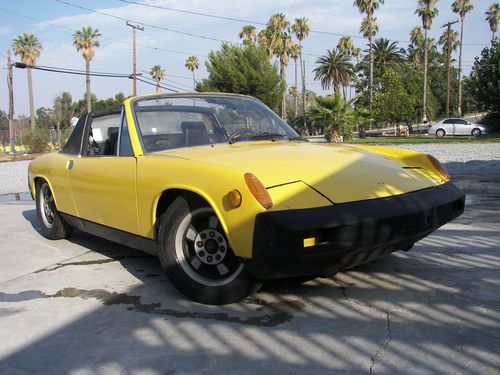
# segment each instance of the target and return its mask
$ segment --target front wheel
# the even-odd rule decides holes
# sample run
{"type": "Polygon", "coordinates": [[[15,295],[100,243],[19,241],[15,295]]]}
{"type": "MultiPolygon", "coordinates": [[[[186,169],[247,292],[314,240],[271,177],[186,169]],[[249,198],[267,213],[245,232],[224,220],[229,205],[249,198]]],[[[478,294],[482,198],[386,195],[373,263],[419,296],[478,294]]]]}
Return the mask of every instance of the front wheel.
{"type": "Polygon", "coordinates": [[[471,133],[473,137],[474,136],[477,137],[481,135],[481,130],[477,128],[474,128],[471,133]]]}
{"type": "Polygon", "coordinates": [[[198,302],[217,305],[230,303],[239,301],[255,291],[260,287],[260,283],[250,274],[245,269],[240,259],[236,257],[230,247],[224,231],[213,209],[201,201],[189,200],[184,197],[178,197],[161,217],[158,236],[159,246],[159,256],[161,264],[171,282],[181,293],[198,302]]]}
{"type": "Polygon", "coordinates": [[[66,223],[57,210],[52,192],[49,185],[46,181],[42,181],[36,184],[36,207],[38,216],[41,223],[42,234],[47,238],[54,240],[66,238],[71,234],[72,228],[69,224],[66,223]]]}

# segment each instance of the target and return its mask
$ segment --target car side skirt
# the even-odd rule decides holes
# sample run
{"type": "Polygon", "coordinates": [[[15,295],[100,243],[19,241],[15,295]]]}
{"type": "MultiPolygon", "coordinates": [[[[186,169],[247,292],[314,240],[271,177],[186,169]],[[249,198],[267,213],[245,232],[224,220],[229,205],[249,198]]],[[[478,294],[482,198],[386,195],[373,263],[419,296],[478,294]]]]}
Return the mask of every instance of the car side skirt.
{"type": "Polygon", "coordinates": [[[151,239],[126,232],[100,224],[60,212],[60,214],[67,223],[78,229],[90,234],[130,247],[134,248],[155,256],[158,256],[159,250],[156,241],[151,239]]]}

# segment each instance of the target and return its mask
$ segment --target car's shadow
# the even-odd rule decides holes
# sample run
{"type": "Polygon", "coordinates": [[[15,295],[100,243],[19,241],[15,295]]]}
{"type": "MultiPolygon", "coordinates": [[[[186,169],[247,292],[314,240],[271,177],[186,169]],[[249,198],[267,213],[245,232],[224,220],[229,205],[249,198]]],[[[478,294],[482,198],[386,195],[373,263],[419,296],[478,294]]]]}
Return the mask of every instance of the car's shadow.
{"type": "MultiPolygon", "coordinates": [[[[495,349],[497,342],[498,295],[494,284],[484,280],[496,280],[500,261],[498,252],[500,239],[489,232],[480,230],[464,234],[465,228],[445,227],[416,245],[415,253],[398,253],[339,274],[329,279],[318,279],[302,284],[279,280],[267,284],[255,295],[241,302],[225,306],[204,306],[189,301],[178,293],[166,278],[156,258],[130,248],[77,231],[66,241],[90,251],[82,256],[46,267],[34,282],[42,291],[29,290],[0,294],[4,301],[9,298],[13,305],[24,304],[34,310],[41,308],[56,312],[67,306],[73,308],[82,304],[70,298],[101,302],[48,334],[31,341],[0,360],[0,373],[39,373],[44,371],[100,373],[109,368],[130,371],[149,369],[156,373],[214,373],[234,370],[239,373],[276,373],[285,371],[302,374],[321,373],[369,372],[373,368],[379,372],[398,373],[414,368],[428,373],[477,373],[495,373],[498,363],[495,349]],[[66,273],[56,283],[64,289],[47,292],[43,272],[54,272],[62,267],[88,267],[78,274],[66,273]],[[104,281],[87,282],[96,274],[105,275],[104,281]],[[474,350],[464,351],[463,341],[473,343],[474,350]],[[137,280],[132,280],[115,266],[120,265],[137,280]],[[83,285],[93,285],[95,289],[77,289],[83,285]]],[[[35,230],[40,230],[35,210],[29,209],[22,214],[35,230]]]]}
{"type": "MultiPolygon", "coordinates": [[[[161,266],[157,257],[150,255],[139,250],[92,235],[75,228],[69,238],[65,240],[96,253],[102,257],[93,261],[86,260],[80,262],[76,261],[64,262],[55,266],[51,266],[50,270],[57,269],[67,266],[90,266],[93,264],[102,264],[117,261],[132,275],[144,283],[144,287],[158,289],[158,281],[165,283],[162,293],[166,290],[178,296],[181,296],[177,291],[170,283],[164,271],[161,266]]],[[[325,287],[320,278],[308,277],[300,278],[281,279],[269,280],[264,282],[260,290],[261,292],[280,293],[293,290],[299,293],[305,289],[310,289],[325,287]],[[316,282],[309,283],[305,287],[305,283],[310,280],[315,280],[316,282]]],[[[42,230],[40,226],[36,211],[35,209],[22,212],[23,216],[42,237],[42,230]]],[[[377,261],[369,263],[352,268],[360,271],[373,269],[374,265],[377,261]]]]}

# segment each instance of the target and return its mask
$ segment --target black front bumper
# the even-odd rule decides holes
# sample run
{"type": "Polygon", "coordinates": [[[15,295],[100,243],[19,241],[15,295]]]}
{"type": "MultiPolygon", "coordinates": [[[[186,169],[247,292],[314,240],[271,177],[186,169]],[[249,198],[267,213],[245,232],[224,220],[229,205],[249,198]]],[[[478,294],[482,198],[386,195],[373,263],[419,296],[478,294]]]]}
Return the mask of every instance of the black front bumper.
{"type": "Polygon", "coordinates": [[[253,258],[245,261],[246,268],[259,279],[264,279],[308,275],[329,276],[343,269],[372,260],[389,253],[403,249],[408,249],[416,242],[463,213],[465,197],[463,193],[450,182],[439,186],[395,196],[350,203],[337,204],[325,207],[260,213],[256,218],[253,242],[253,258]],[[316,245],[304,248],[304,238],[316,237],[316,245]]]}

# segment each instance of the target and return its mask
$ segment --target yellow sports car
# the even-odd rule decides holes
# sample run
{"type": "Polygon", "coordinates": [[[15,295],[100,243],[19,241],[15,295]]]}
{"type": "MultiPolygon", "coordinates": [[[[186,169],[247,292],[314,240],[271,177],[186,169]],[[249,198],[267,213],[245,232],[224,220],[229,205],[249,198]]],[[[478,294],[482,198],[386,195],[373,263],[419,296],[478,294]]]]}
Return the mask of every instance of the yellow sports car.
{"type": "Polygon", "coordinates": [[[178,290],[192,299],[206,304],[222,304],[237,301],[257,290],[263,280],[274,278],[330,276],[339,271],[398,250],[409,250],[413,244],[462,213],[464,209],[464,195],[450,182],[447,172],[433,156],[410,151],[379,147],[319,144],[308,143],[259,100],[241,95],[208,93],[204,94],[158,94],[127,99],[121,108],[82,115],[63,149],[37,158],[29,165],[29,183],[45,236],[51,239],[67,238],[75,228],[157,255],[169,279],[178,290]]]}

